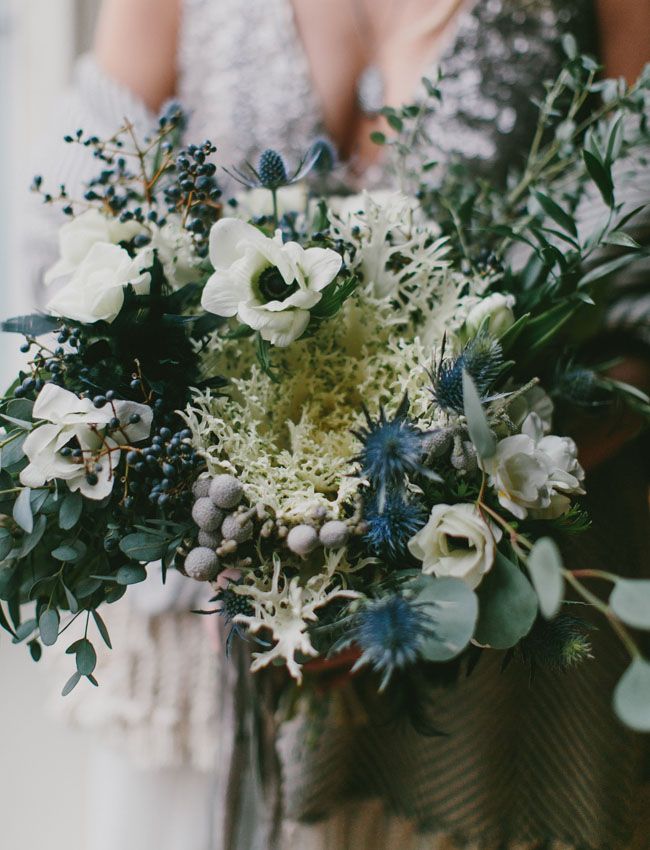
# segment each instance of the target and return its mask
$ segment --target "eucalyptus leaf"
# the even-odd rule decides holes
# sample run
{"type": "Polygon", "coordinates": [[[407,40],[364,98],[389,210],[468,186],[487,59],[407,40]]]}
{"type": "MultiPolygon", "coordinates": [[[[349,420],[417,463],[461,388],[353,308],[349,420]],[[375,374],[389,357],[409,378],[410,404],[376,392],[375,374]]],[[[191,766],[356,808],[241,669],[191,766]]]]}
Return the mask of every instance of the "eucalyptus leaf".
{"type": "Polygon", "coordinates": [[[130,585],[140,583],[146,580],[147,576],[145,568],[141,566],[131,565],[126,565],[119,569],[116,575],[116,581],[121,585],[130,585]]]}
{"type": "Polygon", "coordinates": [[[650,580],[644,579],[618,579],[610,596],[609,603],[612,610],[621,621],[634,628],[643,629],[650,629],[650,580]]]}
{"type": "Polygon", "coordinates": [[[463,384],[463,395],[464,409],[469,435],[478,455],[482,460],[486,460],[494,456],[496,449],[496,439],[488,424],[477,389],[470,375],[464,369],[462,378],[463,384]]]}
{"type": "Polygon", "coordinates": [[[16,554],[16,558],[21,559],[25,558],[39,544],[43,537],[47,527],[47,518],[41,515],[36,518],[32,531],[22,539],[21,544],[16,554]]]}
{"type": "Polygon", "coordinates": [[[78,642],[76,649],[76,663],[78,673],[85,676],[92,674],[96,666],[97,660],[96,652],[92,644],[89,640],[85,638],[78,642]]]}
{"type": "Polygon", "coordinates": [[[93,610],[92,615],[98,630],[104,642],[110,650],[112,646],[109,635],[108,630],[103,620],[97,610],[93,610]]]}
{"type": "Polygon", "coordinates": [[[32,532],[34,525],[34,520],[31,507],[31,499],[30,501],[31,491],[29,488],[24,488],[18,496],[14,504],[13,511],[13,517],[17,524],[28,534],[32,532]]]}
{"type": "Polygon", "coordinates": [[[433,634],[425,639],[421,647],[421,654],[427,660],[433,662],[441,662],[449,660],[460,654],[468,645],[474,633],[478,615],[478,601],[473,591],[460,579],[445,577],[420,576],[413,584],[416,594],[413,602],[421,605],[431,619],[433,634]]]}
{"type": "Polygon", "coordinates": [[[149,533],[143,532],[128,535],[121,540],[119,545],[120,549],[126,556],[135,561],[148,562],[156,561],[162,557],[166,549],[167,541],[159,536],[149,533]]]}
{"type": "Polygon", "coordinates": [[[53,646],[58,639],[60,620],[58,612],[54,609],[46,609],[40,616],[38,622],[41,640],[45,646],[53,646]]]}
{"type": "MultiPolygon", "coordinates": [[[[3,469],[11,468],[16,464],[24,459],[23,445],[28,435],[25,431],[20,433],[4,445],[0,451],[0,463],[3,469]]],[[[6,437],[2,437],[3,441],[9,439],[6,437]]]]}
{"type": "Polygon", "coordinates": [[[36,619],[32,618],[18,625],[15,630],[15,634],[14,643],[19,643],[31,636],[38,626],[36,619]]]}
{"type": "Polygon", "coordinates": [[[529,555],[527,566],[531,579],[539,600],[540,611],[545,618],[552,619],[558,612],[561,606],[564,592],[564,579],[562,571],[563,567],[561,555],[557,546],[553,540],[547,537],[539,540],[535,543],[529,555]]]}
{"type": "Polygon", "coordinates": [[[0,528],[0,562],[4,560],[12,549],[13,549],[14,543],[13,537],[8,529],[4,528],[0,528]]]}
{"type": "Polygon", "coordinates": [[[83,508],[83,498],[79,492],[74,492],[66,495],[62,501],[59,513],[59,525],[62,530],[71,530],[77,523],[81,515],[83,508]]]}
{"type": "Polygon", "coordinates": [[[506,649],[515,646],[531,629],[537,616],[538,605],[537,596],[531,584],[521,570],[500,552],[496,556],[494,565],[484,578],[477,592],[479,600],[479,618],[475,638],[480,644],[497,649],[506,649]]]}
{"type": "Polygon", "coordinates": [[[62,696],[64,697],[70,694],[78,684],[82,677],[79,672],[75,672],[70,678],[65,685],[62,691],[62,696]]]}
{"type": "Polygon", "coordinates": [[[631,236],[623,231],[619,230],[613,230],[603,240],[604,244],[606,244],[639,250],[642,246],[631,236]]]}
{"type": "Polygon", "coordinates": [[[42,648],[40,644],[37,640],[33,640],[28,644],[31,657],[34,662],[39,662],[42,656],[42,648]]]}
{"type": "Polygon", "coordinates": [[[634,659],[616,686],[613,700],[615,712],[621,721],[630,728],[639,732],[650,732],[650,662],[640,657],[634,659]]]}
{"type": "Polygon", "coordinates": [[[54,559],[63,562],[73,562],[79,559],[80,555],[79,551],[71,545],[61,545],[52,551],[51,554],[54,559]]]}

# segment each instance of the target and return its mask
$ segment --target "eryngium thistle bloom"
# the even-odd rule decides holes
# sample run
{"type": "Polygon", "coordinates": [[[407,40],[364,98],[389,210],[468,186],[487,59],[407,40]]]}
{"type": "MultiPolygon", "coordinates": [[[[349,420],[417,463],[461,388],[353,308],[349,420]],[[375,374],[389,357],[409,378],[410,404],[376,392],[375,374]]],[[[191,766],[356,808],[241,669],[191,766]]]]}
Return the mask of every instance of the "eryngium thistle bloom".
{"type": "Polygon", "coordinates": [[[420,648],[426,638],[434,636],[435,632],[432,622],[425,612],[424,607],[416,604],[398,595],[368,602],[361,611],[355,615],[352,627],[346,639],[346,643],[356,643],[362,653],[353,670],[369,665],[381,676],[380,691],[385,689],[394,673],[416,663],[420,657],[420,648]]]}
{"type": "Polygon", "coordinates": [[[481,399],[485,401],[489,400],[489,392],[503,363],[501,344],[485,333],[481,333],[468,342],[461,354],[454,358],[444,359],[444,340],[440,361],[430,374],[432,382],[431,392],[435,404],[446,412],[462,413],[464,408],[462,372],[466,371],[473,380],[481,399]]]}
{"type": "Polygon", "coordinates": [[[520,646],[523,659],[531,664],[531,673],[534,673],[536,666],[542,666],[564,672],[588,659],[592,659],[592,648],[588,636],[589,625],[581,619],[569,615],[561,614],[550,621],[539,619],[529,634],[522,642],[520,646]]]}
{"type": "Polygon", "coordinates": [[[386,495],[389,489],[402,487],[407,476],[419,473],[431,475],[423,466],[424,440],[428,432],[424,432],[417,428],[408,417],[409,401],[405,395],[393,418],[388,420],[382,407],[378,419],[374,421],[364,407],[367,426],[351,432],[363,443],[363,449],[354,460],[361,465],[360,474],[367,479],[379,495],[379,509],[383,510],[386,495]]]}
{"type": "Polygon", "coordinates": [[[302,180],[314,167],[321,155],[321,149],[314,146],[301,161],[296,169],[292,174],[288,174],[285,162],[281,154],[270,148],[263,151],[257,163],[257,168],[247,161],[245,165],[246,171],[234,168],[225,171],[238,182],[251,189],[264,188],[274,191],[302,180]]]}
{"type": "Polygon", "coordinates": [[[226,654],[229,654],[233,638],[236,635],[241,638],[245,637],[246,628],[232,621],[239,615],[251,616],[254,612],[253,606],[247,598],[241,594],[237,593],[229,587],[219,589],[219,591],[212,601],[218,602],[220,606],[217,610],[220,616],[223,617],[225,625],[230,627],[226,641],[226,654]]]}
{"type": "Polygon", "coordinates": [[[408,542],[425,524],[427,513],[423,506],[417,502],[405,499],[400,492],[393,493],[389,492],[381,506],[376,495],[369,495],[364,501],[363,518],[368,526],[364,538],[372,554],[385,558],[392,562],[409,557],[407,546],[408,542]]]}

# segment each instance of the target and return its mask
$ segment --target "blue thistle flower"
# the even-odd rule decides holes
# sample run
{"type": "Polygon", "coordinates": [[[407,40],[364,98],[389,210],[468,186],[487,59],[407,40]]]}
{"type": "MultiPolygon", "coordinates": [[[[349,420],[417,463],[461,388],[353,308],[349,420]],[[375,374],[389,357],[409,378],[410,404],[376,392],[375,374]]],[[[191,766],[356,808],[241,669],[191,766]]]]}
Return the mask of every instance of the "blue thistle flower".
{"type": "Polygon", "coordinates": [[[362,474],[378,492],[381,508],[389,488],[403,486],[407,476],[419,473],[432,477],[438,478],[421,464],[424,453],[424,439],[429,434],[418,429],[408,417],[409,403],[406,394],[392,419],[388,419],[382,406],[378,419],[373,421],[365,407],[363,408],[367,426],[351,432],[363,443],[363,449],[354,460],[360,464],[362,474]]]}
{"type": "Polygon", "coordinates": [[[445,342],[444,338],[440,361],[433,371],[429,373],[432,383],[431,391],[435,404],[446,412],[463,413],[464,408],[462,375],[465,370],[473,380],[482,401],[490,400],[489,392],[496,379],[503,364],[502,350],[499,342],[485,333],[480,333],[467,343],[460,355],[454,358],[444,359],[445,342]]]}
{"type": "Polygon", "coordinates": [[[384,690],[394,673],[414,664],[419,660],[421,647],[425,639],[435,636],[435,629],[423,606],[408,600],[399,594],[368,602],[354,617],[351,629],[345,639],[346,643],[356,643],[362,653],[353,670],[369,665],[382,676],[380,691],[384,690]]]}
{"type": "Polygon", "coordinates": [[[310,152],[310,156],[315,155],[314,169],[319,175],[323,176],[331,172],[335,167],[337,163],[337,153],[335,148],[331,141],[325,137],[319,137],[313,144],[310,152]]]}
{"type": "Polygon", "coordinates": [[[408,541],[424,526],[426,519],[426,510],[419,502],[409,501],[398,492],[388,494],[381,507],[375,494],[364,501],[363,518],[367,525],[367,530],[363,538],[372,554],[394,562],[409,556],[407,547],[408,541]]]}
{"type": "MultiPolygon", "coordinates": [[[[229,587],[219,589],[219,591],[212,601],[220,603],[220,607],[216,610],[223,618],[226,626],[230,626],[226,641],[226,654],[229,655],[231,647],[232,641],[235,635],[242,639],[247,639],[245,628],[239,624],[233,622],[236,616],[242,614],[250,617],[254,612],[252,605],[246,597],[237,593],[229,587]]],[[[256,642],[262,643],[258,638],[256,642]]]]}
{"type": "Polygon", "coordinates": [[[295,171],[289,176],[285,162],[281,154],[270,148],[263,151],[258,160],[257,167],[248,162],[245,165],[246,171],[241,170],[233,167],[231,170],[225,169],[230,176],[248,188],[265,188],[275,192],[280,188],[297,182],[304,178],[314,167],[321,156],[322,151],[320,147],[313,146],[306,156],[302,159],[295,171]]]}

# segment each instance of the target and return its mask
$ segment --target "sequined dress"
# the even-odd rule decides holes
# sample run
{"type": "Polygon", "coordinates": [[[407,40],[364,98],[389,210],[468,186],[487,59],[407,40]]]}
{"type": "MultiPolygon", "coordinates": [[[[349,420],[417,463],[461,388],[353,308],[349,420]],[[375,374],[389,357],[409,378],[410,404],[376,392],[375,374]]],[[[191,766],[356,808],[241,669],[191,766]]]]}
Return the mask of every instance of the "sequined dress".
{"type": "MultiPolygon", "coordinates": [[[[240,725],[229,696],[235,670],[223,659],[220,671],[207,672],[209,653],[183,615],[166,614],[160,619],[191,636],[200,676],[181,664],[183,697],[165,675],[165,660],[156,649],[156,617],[143,627],[141,611],[123,628],[147,637],[149,658],[138,658],[138,643],[129,641],[128,653],[107,660],[108,694],[105,699],[104,727],[113,715],[116,734],[136,737],[148,711],[138,704],[136,679],[121,672],[126,664],[149,671],[145,703],[158,719],[143,739],[154,751],[158,733],[174,754],[190,753],[196,761],[218,760],[222,794],[214,804],[219,833],[214,850],[431,850],[476,850],[480,848],[614,850],[626,846],[637,823],[644,753],[642,741],[616,724],[609,697],[626,658],[604,633],[594,635],[596,661],[567,676],[543,671],[530,688],[526,669],[515,663],[501,674],[499,656],[484,660],[470,676],[432,694],[436,725],[447,735],[428,739],[408,728],[388,729],[380,707],[361,710],[352,687],[325,698],[319,718],[300,716],[279,729],[276,768],[284,819],[278,845],[269,835],[271,797],[238,799],[239,812],[233,817],[232,782],[240,725]],[[204,711],[181,711],[195,699],[204,711]]],[[[297,162],[316,136],[323,135],[323,114],[288,0],[184,0],[178,59],[180,100],[191,112],[187,138],[216,140],[221,164],[238,165],[272,146],[297,162]]],[[[525,151],[535,124],[534,97],[542,95],[542,81],[555,77],[561,61],[560,35],[573,30],[588,49],[594,46],[594,16],[589,2],[554,0],[473,0],[462,13],[439,61],[444,71],[442,105],[429,126],[439,162],[461,161],[477,172],[500,178],[525,151]]],[[[600,469],[589,484],[591,510],[598,533],[580,542],[575,555],[583,566],[612,568],[634,575],[650,574],[646,471],[633,451],[600,469]]],[[[86,61],[80,72],[77,93],[95,115],[94,131],[112,130],[124,114],[148,121],[142,107],[86,61]]],[[[650,334],[647,284],[633,295],[639,335],[650,334]]],[[[71,710],[84,723],[97,714],[86,697],[71,710]]],[[[59,161],[62,178],[83,176],[77,162],[59,161]]],[[[650,849],[650,826],[638,837],[636,848],[650,849]]],[[[166,640],[166,652],[179,658],[178,641],[166,640]]],[[[631,307],[618,311],[628,322],[631,307]]]]}

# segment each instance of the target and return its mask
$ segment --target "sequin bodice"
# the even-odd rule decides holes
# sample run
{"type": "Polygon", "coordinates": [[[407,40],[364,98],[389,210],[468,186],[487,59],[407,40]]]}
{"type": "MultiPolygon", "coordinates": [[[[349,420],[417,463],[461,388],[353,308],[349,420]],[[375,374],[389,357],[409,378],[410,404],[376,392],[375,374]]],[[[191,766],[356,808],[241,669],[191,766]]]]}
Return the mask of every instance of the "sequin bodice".
{"type": "MultiPolygon", "coordinates": [[[[299,159],[317,135],[323,134],[322,108],[312,83],[310,68],[297,30],[290,0],[185,0],[179,55],[179,98],[191,111],[189,138],[212,138],[219,148],[222,165],[238,165],[255,158],[266,147],[276,147],[290,159],[299,159]]],[[[443,162],[452,157],[461,159],[479,171],[502,175],[506,166],[524,151],[535,122],[535,108],[530,99],[543,94],[543,82],[556,76],[562,58],[561,35],[569,29],[591,38],[592,24],[588,0],[473,0],[457,21],[454,35],[439,60],[443,73],[441,106],[429,120],[429,136],[435,141],[437,159],[443,162]]]]}

